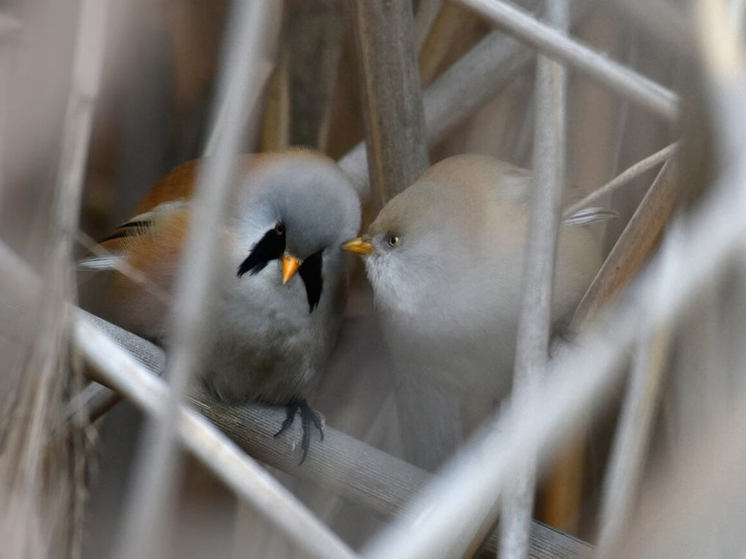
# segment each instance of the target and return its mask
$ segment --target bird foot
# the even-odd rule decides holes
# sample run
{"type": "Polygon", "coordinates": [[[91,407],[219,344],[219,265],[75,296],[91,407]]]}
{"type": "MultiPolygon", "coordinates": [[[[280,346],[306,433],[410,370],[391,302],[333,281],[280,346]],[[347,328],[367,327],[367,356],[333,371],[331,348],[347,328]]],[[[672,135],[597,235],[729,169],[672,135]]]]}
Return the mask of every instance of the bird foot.
{"type": "Polygon", "coordinates": [[[279,436],[292,426],[297,412],[300,413],[302,425],[302,436],[301,445],[303,453],[299,464],[302,464],[306,459],[310,445],[311,424],[317,428],[320,434],[320,440],[324,440],[324,418],[320,413],[312,409],[305,398],[293,399],[286,405],[286,417],[282,424],[280,429],[273,437],[279,436]]]}

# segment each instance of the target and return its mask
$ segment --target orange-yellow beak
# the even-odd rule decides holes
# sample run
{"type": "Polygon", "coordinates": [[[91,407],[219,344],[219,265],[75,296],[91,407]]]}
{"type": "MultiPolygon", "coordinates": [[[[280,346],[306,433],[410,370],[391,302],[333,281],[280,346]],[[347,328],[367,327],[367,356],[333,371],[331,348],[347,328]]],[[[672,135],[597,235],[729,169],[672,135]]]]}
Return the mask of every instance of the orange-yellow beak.
{"type": "Polygon", "coordinates": [[[285,284],[290,280],[297,271],[301,263],[299,259],[295,256],[286,252],[282,257],[282,283],[285,284]]]}
{"type": "Polygon", "coordinates": [[[357,254],[364,255],[371,254],[374,250],[373,245],[368,241],[361,237],[357,237],[344,243],[341,247],[345,250],[357,254]]]}

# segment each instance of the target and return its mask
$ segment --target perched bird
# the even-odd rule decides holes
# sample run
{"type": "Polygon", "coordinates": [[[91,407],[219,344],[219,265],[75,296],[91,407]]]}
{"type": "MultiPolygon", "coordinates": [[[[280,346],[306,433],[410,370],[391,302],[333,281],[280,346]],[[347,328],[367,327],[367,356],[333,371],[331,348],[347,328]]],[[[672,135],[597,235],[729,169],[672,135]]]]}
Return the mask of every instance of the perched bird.
{"type": "MultiPolygon", "coordinates": [[[[346,255],[341,249],[342,242],[357,232],[360,224],[360,201],[348,178],[331,159],[308,150],[292,150],[284,153],[249,155],[242,160],[240,184],[236,187],[226,224],[221,229],[220,253],[215,255],[215,265],[219,267],[209,325],[204,330],[208,337],[202,377],[205,385],[222,400],[233,402],[251,400],[287,406],[288,414],[280,433],[291,425],[296,412],[300,412],[303,424],[303,459],[308,451],[311,421],[321,430],[320,420],[304,399],[311,381],[322,368],[336,338],[344,301],[342,276],[346,255]]],[[[191,202],[200,163],[198,159],[178,166],[152,188],[135,211],[135,216],[123,224],[100,244],[108,253],[84,260],[80,267],[89,269],[134,270],[132,274],[116,274],[112,282],[113,321],[144,337],[167,344],[168,305],[189,223],[191,202]],[[142,274],[146,281],[136,281],[142,274]]]]}
{"type": "MultiPolygon", "coordinates": [[[[441,437],[455,439],[465,436],[508,391],[511,385],[529,216],[532,177],[529,172],[485,155],[456,155],[433,165],[420,179],[387,203],[363,236],[348,241],[343,248],[363,256],[378,314],[401,381],[414,382],[415,399],[431,398],[405,421],[407,429],[424,418],[425,424],[405,445],[420,445],[422,452],[432,454],[419,465],[434,468],[453,449],[456,439],[445,444],[428,440],[436,430],[443,433],[441,437]],[[455,402],[457,418],[443,421],[441,411],[455,402]],[[454,421],[463,423],[462,434],[446,434],[454,421]]],[[[553,302],[553,317],[560,320],[572,311],[600,265],[600,246],[587,226],[564,223],[559,239],[553,302]]]]}

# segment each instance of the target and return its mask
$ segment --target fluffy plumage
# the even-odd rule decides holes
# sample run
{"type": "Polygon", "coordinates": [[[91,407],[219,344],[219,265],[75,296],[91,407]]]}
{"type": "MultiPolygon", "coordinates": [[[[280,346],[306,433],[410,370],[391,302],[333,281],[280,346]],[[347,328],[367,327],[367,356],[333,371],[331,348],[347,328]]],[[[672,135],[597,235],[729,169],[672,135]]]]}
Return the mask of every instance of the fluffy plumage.
{"type": "MultiPolygon", "coordinates": [[[[313,152],[296,150],[285,153],[246,156],[243,162],[243,174],[232,201],[229,218],[221,231],[220,253],[216,255],[215,264],[220,267],[210,325],[204,330],[209,336],[204,383],[226,401],[258,400],[275,404],[287,404],[302,398],[312,377],[320,370],[333,344],[341,318],[342,296],[341,277],[345,256],[339,247],[344,239],[355,233],[359,226],[359,199],[347,178],[332,160],[313,152]],[[300,261],[299,272],[283,285],[282,254],[291,254],[300,261]]],[[[87,259],[82,266],[95,269],[114,267],[116,258],[147,275],[151,289],[119,273],[113,280],[113,297],[118,323],[136,333],[160,342],[167,341],[168,302],[153,295],[156,291],[171,293],[189,221],[191,199],[200,163],[194,160],[175,169],[152,189],[137,208],[135,216],[101,244],[115,256],[87,259]]]]}
{"type": "MultiPolygon", "coordinates": [[[[524,251],[527,232],[531,177],[529,172],[485,156],[466,155],[449,158],[434,166],[416,183],[390,201],[369,228],[368,234],[375,250],[364,262],[391,340],[404,338],[418,349],[407,352],[411,355],[424,354],[429,362],[435,352],[446,376],[440,380],[454,388],[467,386],[501,396],[509,384],[521,294],[524,251]],[[398,246],[390,247],[391,236],[398,236],[398,246]]],[[[585,227],[565,226],[561,231],[553,302],[554,316],[559,318],[573,309],[598,267],[600,255],[596,240],[585,227]]]]}
{"type": "MultiPolygon", "coordinates": [[[[374,292],[374,300],[400,375],[410,382],[417,378],[422,395],[434,387],[453,401],[460,401],[465,425],[470,425],[507,393],[511,382],[528,226],[532,178],[530,172],[483,155],[459,155],[435,164],[415,183],[388,202],[360,240],[345,245],[348,249],[365,254],[365,267],[374,292]]],[[[557,320],[572,311],[600,264],[599,244],[586,226],[564,225],[560,234],[552,313],[557,320]]],[[[435,404],[423,407],[424,413],[436,414],[435,404]]]]}

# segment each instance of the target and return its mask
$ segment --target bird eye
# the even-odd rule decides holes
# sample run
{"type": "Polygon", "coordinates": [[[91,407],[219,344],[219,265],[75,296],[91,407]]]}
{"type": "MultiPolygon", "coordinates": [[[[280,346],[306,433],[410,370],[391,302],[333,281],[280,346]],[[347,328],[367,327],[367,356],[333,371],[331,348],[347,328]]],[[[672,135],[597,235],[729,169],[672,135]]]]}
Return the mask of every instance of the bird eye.
{"type": "Polygon", "coordinates": [[[400,242],[400,237],[396,235],[389,235],[387,239],[387,243],[391,248],[398,246],[400,242]]]}
{"type": "Polygon", "coordinates": [[[282,222],[278,222],[274,227],[274,231],[279,235],[284,235],[285,231],[285,226],[282,222]]]}

